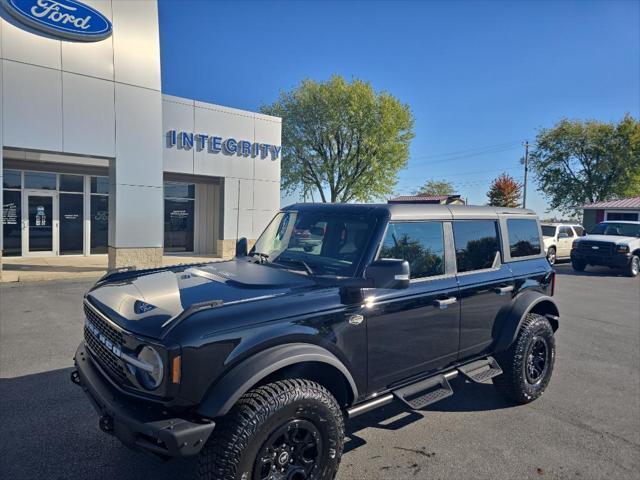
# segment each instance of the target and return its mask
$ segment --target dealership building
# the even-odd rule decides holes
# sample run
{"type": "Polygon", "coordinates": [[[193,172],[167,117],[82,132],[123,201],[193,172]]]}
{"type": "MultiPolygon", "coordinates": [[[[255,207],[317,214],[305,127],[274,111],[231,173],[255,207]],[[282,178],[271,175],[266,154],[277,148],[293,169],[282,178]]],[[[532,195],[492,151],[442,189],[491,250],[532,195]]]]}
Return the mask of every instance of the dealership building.
{"type": "Polygon", "coordinates": [[[108,255],[109,268],[131,265],[139,267],[159,266],[165,254],[232,256],[237,238],[256,239],[280,205],[281,119],[270,116],[162,94],[158,10],[155,0],[0,0],[0,168],[3,208],[0,240],[3,257],[108,255]]]}

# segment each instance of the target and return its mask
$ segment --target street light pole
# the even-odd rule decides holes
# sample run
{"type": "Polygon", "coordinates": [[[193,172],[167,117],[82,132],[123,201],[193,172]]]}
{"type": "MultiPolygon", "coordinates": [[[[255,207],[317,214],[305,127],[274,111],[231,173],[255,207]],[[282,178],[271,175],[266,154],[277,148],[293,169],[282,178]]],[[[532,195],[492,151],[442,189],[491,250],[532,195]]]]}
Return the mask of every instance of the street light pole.
{"type": "Polygon", "coordinates": [[[523,197],[523,203],[522,208],[526,208],[527,185],[528,175],[528,158],[529,142],[525,140],[524,145],[525,149],[524,166],[524,174],[523,197]]]}

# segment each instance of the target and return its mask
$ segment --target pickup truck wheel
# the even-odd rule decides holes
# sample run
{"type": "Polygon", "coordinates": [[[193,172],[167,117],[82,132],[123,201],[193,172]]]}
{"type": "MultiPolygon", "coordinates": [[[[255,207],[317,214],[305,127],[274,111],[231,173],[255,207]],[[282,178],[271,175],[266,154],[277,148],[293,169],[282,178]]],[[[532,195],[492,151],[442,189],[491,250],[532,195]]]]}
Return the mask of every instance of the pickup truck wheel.
{"type": "Polygon", "coordinates": [[[537,314],[528,314],[523,323],[514,342],[508,350],[497,356],[497,360],[503,370],[503,374],[494,379],[494,384],[500,392],[515,402],[523,404],[531,402],[541,396],[548,385],[552,374],[555,358],[555,342],[551,325],[545,317],[537,314]]]}
{"type": "Polygon", "coordinates": [[[243,395],[227,416],[222,418],[200,454],[198,474],[201,480],[331,480],[336,476],[342,453],[344,441],[344,422],[341,410],[335,398],[323,387],[317,383],[301,379],[292,379],[271,383],[254,389],[243,395]]]}
{"type": "Polygon", "coordinates": [[[557,257],[556,256],[556,250],[554,247],[550,247],[547,252],[547,258],[550,265],[554,265],[556,262],[557,257]]]}
{"type": "Polygon", "coordinates": [[[583,262],[578,260],[572,260],[572,266],[573,270],[580,272],[582,272],[584,271],[586,267],[586,263],[583,262]]]}
{"type": "Polygon", "coordinates": [[[640,273],[640,259],[637,255],[633,255],[631,259],[627,268],[627,275],[631,277],[635,277],[639,275],[640,273]]]}

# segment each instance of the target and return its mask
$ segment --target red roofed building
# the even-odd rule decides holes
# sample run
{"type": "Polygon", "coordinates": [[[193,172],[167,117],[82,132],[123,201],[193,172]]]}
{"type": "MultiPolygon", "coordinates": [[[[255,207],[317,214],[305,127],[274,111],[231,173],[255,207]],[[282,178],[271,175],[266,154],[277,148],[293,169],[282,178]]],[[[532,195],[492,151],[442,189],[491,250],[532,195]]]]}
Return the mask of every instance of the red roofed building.
{"type": "Polygon", "coordinates": [[[583,219],[583,225],[586,230],[590,230],[594,225],[603,221],[640,221],[640,196],[632,197],[614,200],[597,202],[580,207],[584,210],[583,219]]]}
{"type": "Polygon", "coordinates": [[[418,194],[418,195],[399,196],[388,200],[389,204],[399,203],[426,204],[457,205],[465,205],[465,202],[460,195],[441,195],[431,196],[418,194]]]}

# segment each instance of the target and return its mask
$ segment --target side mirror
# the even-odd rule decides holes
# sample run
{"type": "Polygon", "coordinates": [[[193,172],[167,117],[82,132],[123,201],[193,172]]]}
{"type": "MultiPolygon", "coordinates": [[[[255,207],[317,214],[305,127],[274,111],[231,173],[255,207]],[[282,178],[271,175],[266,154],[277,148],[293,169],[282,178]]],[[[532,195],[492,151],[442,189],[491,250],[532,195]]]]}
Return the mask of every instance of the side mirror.
{"type": "Polygon", "coordinates": [[[238,238],[236,245],[236,249],[235,256],[238,257],[242,257],[247,256],[248,252],[248,243],[247,238],[243,237],[239,239],[238,238]]]}
{"type": "Polygon", "coordinates": [[[364,277],[371,282],[375,288],[398,289],[408,288],[410,281],[410,269],[409,264],[406,260],[396,259],[379,259],[370,264],[365,270],[364,277]]]}

